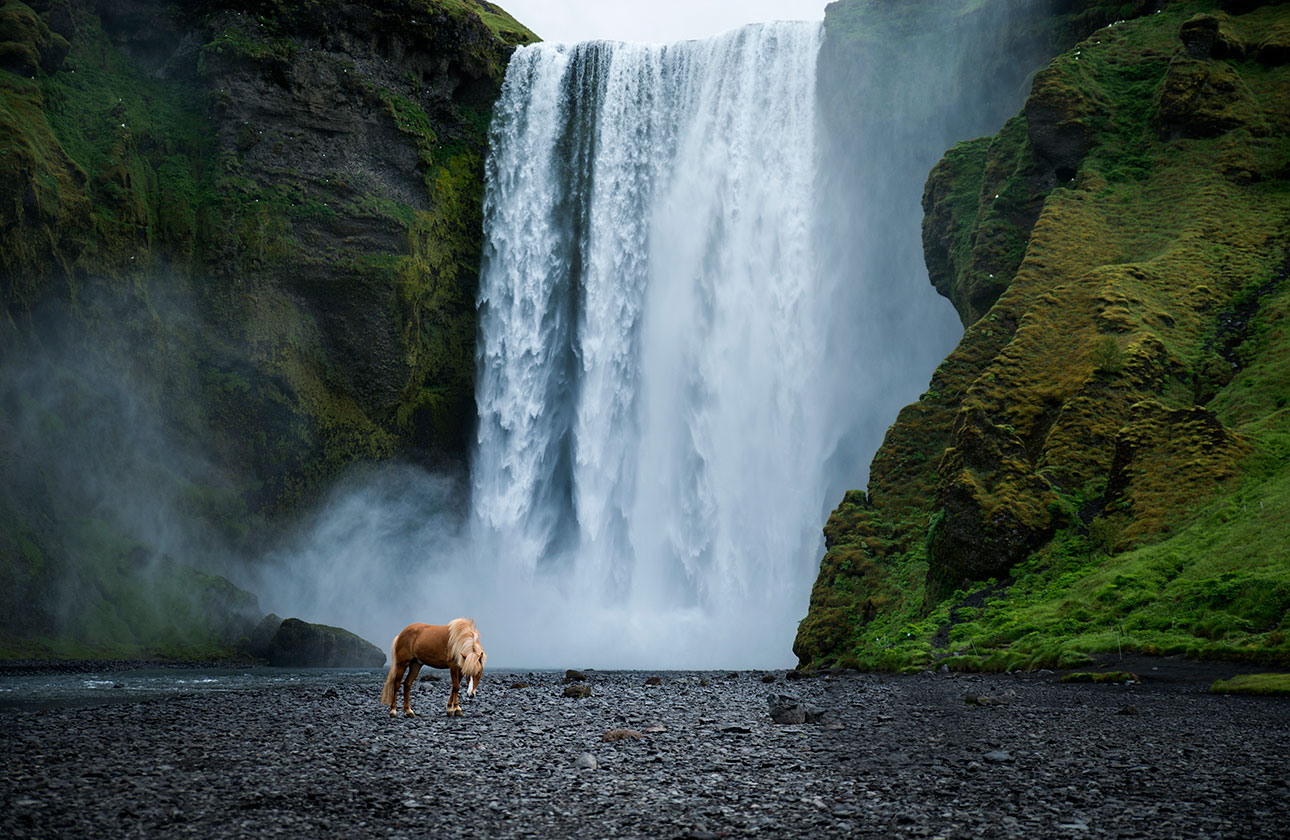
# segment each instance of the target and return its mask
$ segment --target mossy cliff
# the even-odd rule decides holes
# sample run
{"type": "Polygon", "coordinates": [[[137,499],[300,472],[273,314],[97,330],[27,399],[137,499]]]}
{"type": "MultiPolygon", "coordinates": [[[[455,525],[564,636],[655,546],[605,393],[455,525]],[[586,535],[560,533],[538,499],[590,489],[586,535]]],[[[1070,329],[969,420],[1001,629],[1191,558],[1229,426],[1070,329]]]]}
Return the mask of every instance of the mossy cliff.
{"type": "Polygon", "coordinates": [[[167,632],[121,629],[138,611],[110,603],[124,579],[164,580],[166,593],[191,590],[193,557],[139,520],[170,513],[201,531],[200,544],[234,550],[260,537],[267,522],[298,509],[350,463],[394,457],[459,459],[473,418],[474,310],[486,128],[510,51],[534,36],[493,4],[463,0],[309,0],[213,0],[179,5],[152,0],[3,0],[0,6],[0,420],[4,441],[0,454],[0,587],[5,593],[2,634],[39,636],[65,630],[66,604],[87,599],[73,630],[116,640],[165,640],[167,632]],[[180,571],[153,576],[158,565],[180,571]]]}
{"type": "Polygon", "coordinates": [[[958,144],[933,169],[924,191],[924,244],[931,280],[954,304],[967,329],[919,402],[903,409],[872,463],[868,492],[849,492],[825,528],[828,549],[794,648],[804,665],[847,664],[870,668],[923,668],[942,660],[962,669],[1071,665],[1094,655],[1132,650],[1290,663],[1290,331],[1290,67],[1287,63],[1290,4],[1170,2],[1136,17],[1129,5],[1036,73],[1023,109],[994,136],[958,144]]]}

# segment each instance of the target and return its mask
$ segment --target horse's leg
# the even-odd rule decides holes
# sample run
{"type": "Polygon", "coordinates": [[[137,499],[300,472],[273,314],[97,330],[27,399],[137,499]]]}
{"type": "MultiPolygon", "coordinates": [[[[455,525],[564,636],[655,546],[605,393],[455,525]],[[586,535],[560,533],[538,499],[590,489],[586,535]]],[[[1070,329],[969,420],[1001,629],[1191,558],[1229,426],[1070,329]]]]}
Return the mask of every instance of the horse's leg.
{"type": "Polygon", "coordinates": [[[392,672],[389,677],[393,684],[393,689],[392,696],[390,700],[389,715],[392,718],[397,716],[396,707],[397,709],[399,688],[406,665],[400,666],[395,662],[392,667],[392,672]]]}
{"type": "Polygon", "coordinates": [[[447,707],[447,714],[450,716],[459,716],[464,715],[459,703],[459,692],[461,673],[455,664],[450,666],[451,686],[451,692],[447,707]]]}
{"type": "Polygon", "coordinates": [[[420,661],[413,659],[410,664],[404,684],[404,712],[405,716],[415,716],[410,704],[412,690],[422,665],[420,661]]]}

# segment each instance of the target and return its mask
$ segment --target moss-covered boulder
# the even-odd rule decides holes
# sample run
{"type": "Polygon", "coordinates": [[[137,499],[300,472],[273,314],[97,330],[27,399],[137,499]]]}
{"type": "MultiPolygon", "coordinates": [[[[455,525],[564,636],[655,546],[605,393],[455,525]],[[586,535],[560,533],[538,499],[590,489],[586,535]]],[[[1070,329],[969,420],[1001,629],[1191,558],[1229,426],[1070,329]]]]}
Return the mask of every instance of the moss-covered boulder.
{"type": "Polygon", "coordinates": [[[380,649],[352,633],[341,628],[309,623],[296,618],[288,618],[282,622],[267,645],[266,657],[270,665],[281,667],[316,667],[379,668],[385,664],[386,656],[380,649]]]}

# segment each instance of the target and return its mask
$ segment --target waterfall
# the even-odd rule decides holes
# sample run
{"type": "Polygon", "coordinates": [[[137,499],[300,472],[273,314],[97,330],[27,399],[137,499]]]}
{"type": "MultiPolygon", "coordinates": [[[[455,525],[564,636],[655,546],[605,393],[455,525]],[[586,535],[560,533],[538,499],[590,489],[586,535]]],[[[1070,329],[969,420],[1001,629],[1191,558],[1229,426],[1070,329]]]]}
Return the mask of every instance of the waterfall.
{"type": "Polygon", "coordinates": [[[822,549],[821,527],[837,483],[825,472],[852,420],[836,392],[851,359],[834,358],[853,317],[831,305],[835,290],[816,260],[816,60],[822,32],[819,23],[779,23],[746,27],[713,39],[664,46],[593,42],[571,46],[539,44],[515,50],[495,114],[486,173],[484,255],[479,295],[478,438],[472,466],[473,544],[497,603],[511,604],[505,621],[519,661],[541,663],[537,636],[555,632],[564,646],[604,665],[745,666],[786,665],[822,549]]]}

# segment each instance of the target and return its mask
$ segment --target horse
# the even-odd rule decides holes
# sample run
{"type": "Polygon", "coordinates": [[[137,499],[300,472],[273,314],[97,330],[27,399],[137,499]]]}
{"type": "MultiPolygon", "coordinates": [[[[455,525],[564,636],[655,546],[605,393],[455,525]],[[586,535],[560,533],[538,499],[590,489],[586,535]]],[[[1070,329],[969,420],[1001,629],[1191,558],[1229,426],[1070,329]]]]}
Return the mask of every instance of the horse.
{"type": "Polygon", "coordinates": [[[397,635],[391,644],[391,665],[380,696],[381,704],[389,706],[389,716],[395,718],[400,680],[404,691],[403,709],[405,716],[416,716],[410,705],[412,687],[422,666],[450,669],[451,693],[447,703],[447,716],[463,716],[459,700],[459,688],[462,675],[466,677],[469,696],[473,697],[481,677],[486,658],[476,626],[470,618],[456,618],[446,625],[410,624],[397,635]]]}

